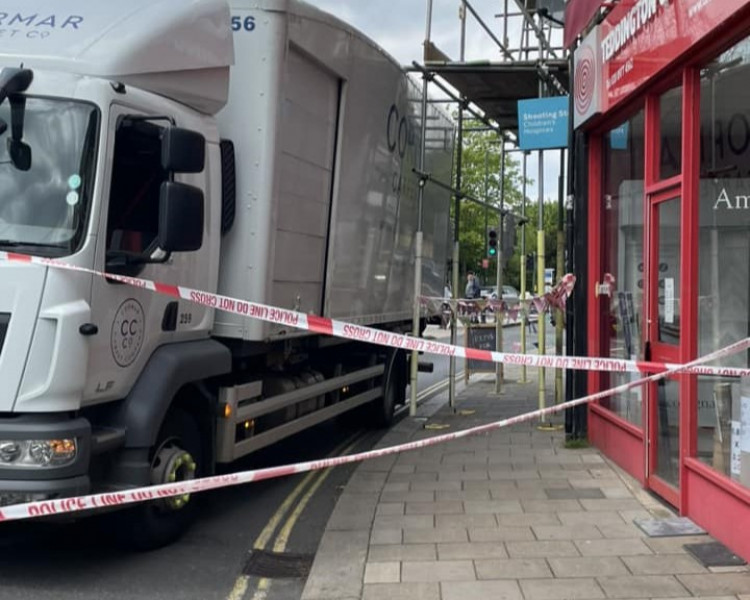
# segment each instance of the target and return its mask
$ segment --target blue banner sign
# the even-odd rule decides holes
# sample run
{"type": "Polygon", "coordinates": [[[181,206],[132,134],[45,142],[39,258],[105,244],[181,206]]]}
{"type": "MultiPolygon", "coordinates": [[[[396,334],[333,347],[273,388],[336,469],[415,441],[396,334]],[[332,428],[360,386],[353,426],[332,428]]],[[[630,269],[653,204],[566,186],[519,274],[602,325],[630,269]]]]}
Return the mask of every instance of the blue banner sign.
{"type": "Polygon", "coordinates": [[[519,143],[521,150],[535,150],[561,148],[566,148],[568,144],[569,99],[568,95],[548,98],[518,100],[519,143]]]}
{"type": "Polygon", "coordinates": [[[628,144],[628,139],[629,121],[625,121],[622,125],[610,131],[610,147],[614,150],[627,150],[628,144]]]}

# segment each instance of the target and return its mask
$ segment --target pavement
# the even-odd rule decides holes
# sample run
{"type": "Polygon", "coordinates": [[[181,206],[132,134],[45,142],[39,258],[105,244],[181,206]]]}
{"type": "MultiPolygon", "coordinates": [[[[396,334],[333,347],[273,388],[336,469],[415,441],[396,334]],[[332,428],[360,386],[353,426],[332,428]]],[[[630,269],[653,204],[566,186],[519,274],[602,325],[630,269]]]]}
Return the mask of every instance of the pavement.
{"type": "MultiPolygon", "coordinates": [[[[521,600],[687,598],[750,600],[750,572],[746,566],[706,568],[684,549],[686,544],[712,541],[709,536],[648,537],[633,521],[637,519],[663,519],[677,516],[665,505],[643,491],[638,483],[593,448],[566,449],[563,431],[540,430],[536,421],[415,451],[361,463],[342,491],[319,546],[301,600],[521,600]]],[[[381,439],[380,448],[499,420],[538,408],[537,371],[529,370],[530,383],[519,383],[520,369],[507,365],[502,395],[495,395],[492,375],[481,375],[458,389],[455,411],[448,406],[445,393],[421,406],[416,418],[405,417],[381,439]]],[[[553,403],[553,373],[548,369],[546,402],[553,403]]],[[[549,420],[554,424],[563,423],[561,414],[549,420]]]]}

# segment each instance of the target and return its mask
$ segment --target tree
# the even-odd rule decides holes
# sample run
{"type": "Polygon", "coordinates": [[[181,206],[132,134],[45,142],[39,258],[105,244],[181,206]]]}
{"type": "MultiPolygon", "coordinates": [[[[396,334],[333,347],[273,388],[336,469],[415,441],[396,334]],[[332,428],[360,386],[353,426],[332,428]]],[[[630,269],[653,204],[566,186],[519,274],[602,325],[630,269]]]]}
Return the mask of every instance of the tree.
{"type": "MultiPolygon", "coordinates": [[[[526,254],[534,253],[534,268],[527,271],[526,288],[529,292],[535,290],[537,280],[535,275],[536,263],[537,238],[539,209],[538,200],[527,199],[526,214],[529,220],[524,226],[526,238],[526,254]]],[[[558,204],[553,202],[545,202],[543,218],[545,246],[545,268],[556,268],[557,246],[557,226],[558,204]]],[[[522,258],[521,245],[521,232],[519,227],[514,253],[508,262],[504,274],[504,281],[520,290],[521,275],[520,270],[520,262],[522,258]]],[[[562,274],[556,272],[555,276],[558,280],[562,274]]]]}
{"type": "MultiPolygon", "coordinates": [[[[464,194],[486,202],[495,207],[500,207],[500,145],[498,135],[491,131],[472,131],[464,133],[462,164],[461,190],[464,194]]],[[[484,285],[494,285],[496,281],[496,263],[490,259],[490,266],[486,271],[482,267],[482,260],[487,257],[486,243],[488,227],[498,229],[498,214],[465,198],[461,202],[459,239],[460,247],[460,273],[463,277],[468,270],[476,271],[484,285]]],[[[506,153],[505,166],[504,207],[519,217],[521,212],[523,182],[519,163],[510,153],[506,153]]],[[[546,266],[555,266],[556,246],[557,203],[545,203],[544,218],[546,266]]],[[[518,227],[514,252],[506,264],[503,281],[520,289],[520,265],[521,243],[520,227],[518,227]]],[[[526,226],[526,253],[535,253],[537,244],[538,203],[527,199],[526,216],[530,219],[526,226]]],[[[531,273],[527,277],[527,283],[532,284],[531,273]]],[[[528,290],[534,289],[533,285],[527,285],[528,290]]],[[[527,177],[527,184],[533,181],[527,177]]]]}

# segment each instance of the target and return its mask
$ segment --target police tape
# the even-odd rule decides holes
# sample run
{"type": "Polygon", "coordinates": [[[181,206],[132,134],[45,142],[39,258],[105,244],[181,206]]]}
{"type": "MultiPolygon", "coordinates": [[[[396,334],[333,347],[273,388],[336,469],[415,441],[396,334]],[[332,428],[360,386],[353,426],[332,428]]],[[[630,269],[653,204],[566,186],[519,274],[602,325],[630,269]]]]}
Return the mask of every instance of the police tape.
{"type": "MultiPolygon", "coordinates": [[[[657,373],[684,366],[672,363],[620,359],[509,353],[458,346],[397,333],[235,298],[182,286],[157,282],[151,280],[103,272],[53,259],[0,251],[0,261],[31,264],[93,275],[157,293],[189,301],[207,307],[274,324],[370,344],[423,353],[518,366],[611,372],[657,373]]],[[[692,374],[726,377],[739,377],[750,376],[750,369],[704,365],[687,371],[692,374]]]]}
{"type": "Polygon", "coordinates": [[[120,491],[11,505],[0,508],[0,523],[49,516],[56,516],[84,511],[106,509],[218,489],[334,467],[419,449],[493,431],[532,420],[617,394],[703,364],[750,348],[750,337],[686,364],[571,401],[476,427],[394,446],[349,455],[222,475],[120,491]]]}

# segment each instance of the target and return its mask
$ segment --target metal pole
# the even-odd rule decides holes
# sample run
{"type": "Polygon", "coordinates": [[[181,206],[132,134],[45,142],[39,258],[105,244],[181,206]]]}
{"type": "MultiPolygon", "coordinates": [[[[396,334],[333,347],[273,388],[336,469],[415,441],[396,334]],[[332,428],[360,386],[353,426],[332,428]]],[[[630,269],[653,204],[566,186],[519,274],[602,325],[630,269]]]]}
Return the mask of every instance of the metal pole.
{"type": "MultiPolygon", "coordinates": [[[[544,154],[542,150],[539,151],[538,165],[539,207],[537,239],[537,293],[540,297],[544,295],[545,244],[544,233],[544,154]]],[[[537,322],[538,342],[538,350],[540,356],[546,354],[545,343],[545,319],[543,313],[539,313],[537,322]]],[[[545,408],[545,368],[540,366],[539,371],[538,390],[539,394],[538,399],[540,408],[545,408]]],[[[546,416],[542,415],[540,421],[542,425],[546,424],[546,416]]]]}
{"type": "MultiPolygon", "coordinates": [[[[505,158],[505,138],[501,135],[500,168],[500,212],[498,216],[498,227],[499,241],[496,259],[497,263],[497,276],[496,278],[498,299],[500,303],[501,309],[495,312],[496,334],[496,352],[503,352],[503,319],[504,315],[502,311],[503,269],[503,247],[505,242],[503,224],[504,196],[505,158]]],[[[502,363],[496,363],[496,379],[495,392],[499,395],[502,391],[502,384],[504,376],[504,369],[502,363]]]]}
{"type": "MultiPolygon", "coordinates": [[[[462,170],[463,130],[463,102],[459,102],[457,151],[456,164],[456,193],[454,197],[454,243],[452,259],[453,291],[453,299],[458,300],[459,284],[459,261],[460,257],[459,234],[461,197],[460,197],[462,170]]],[[[455,399],[456,359],[452,355],[449,360],[449,406],[455,410],[455,399]]],[[[461,22],[460,59],[463,63],[465,52],[465,6],[462,1],[459,15],[461,22]]],[[[457,323],[458,309],[457,302],[454,302],[454,310],[451,322],[451,345],[457,345],[457,323]]]]}
{"type": "MultiPolygon", "coordinates": [[[[537,293],[540,297],[544,295],[545,244],[544,233],[544,152],[539,150],[538,166],[539,206],[537,240],[537,293]]],[[[546,327],[544,314],[539,314],[537,323],[538,341],[538,351],[540,356],[546,353],[545,341],[546,327]]],[[[538,400],[540,409],[545,407],[545,368],[540,366],[539,371],[538,389],[539,395],[538,400]]],[[[539,35],[539,53],[538,58],[539,64],[543,66],[543,40],[539,35]]],[[[539,83],[539,97],[544,97],[544,83],[540,78],[539,83]]],[[[542,427],[546,426],[546,416],[542,415],[540,422],[542,427]]]]}
{"type": "MultiPolygon", "coordinates": [[[[558,209],[557,232],[556,265],[556,279],[561,279],[564,266],[564,179],[565,149],[560,149],[560,168],[558,182],[558,209]]],[[[556,308],[556,340],[555,349],[557,357],[563,355],[563,323],[564,313],[562,309],[556,308]]],[[[556,404],[562,403],[564,390],[563,385],[563,369],[557,368],[555,374],[555,400],[556,404]]]]}
{"type": "MultiPolygon", "coordinates": [[[[420,328],[420,300],[422,289],[423,222],[424,179],[421,177],[418,188],[418,205],[417,228],[415,236],[415,266],[412,333],[413,337],[420,337],[421,333],[420,328]]],[[[421,136],[419,162],[420,173],[424,173],[425,166],[428,81],[427,75],[423,73],[422,99],[421,106],[421,136]]],[[[409,413],[411,417],[416,416],[417,409],[418,367],[419,353],[414,349],[411,354],[410,367],[410,402],[409,413]]],[[[425,49],[429,41],[431,30],[432,0],[428,0],[428,5],[426,22],[425,49]]]]}
{"type": "MultiPolygon", "coordinates": [[[[520,285],[521,305],[523,317],[521,331],[521,353],[525,355],[527,350],[526,329],[528,323],[530,306],[525,303],[526,299],[527,285],[526,250],[526,224],[521,226],[521,250],[520,273],[521,280],[520,285]]],[[[527,175],[527,162],[528,152],[523,152],[522,175],[522,203],[521,211],[522,218],[526,216],[527,175]]],[[[524,365],[521,370],[521,378],[520,383],[528,383],[527,376],[527,367],[524,365]]]]}
{"type": "MultiPolygon", "coordinates": [[[[484,255],[486,260],[488,255],[487,253],[489,244],[489,240],[487,238],[487,232],[489,228],[489,220],[490,214],[489,203],[489,199],[487,195],[487,191],[489,176],[489,159],[490,153],[485,149],[484,156],[484,200],[485,204],[484,211],[484,255]]],[[[487,269],[483,268],[484,276],[484,285],[489,285],[488,278],[489,277],[487,269]]]]}

